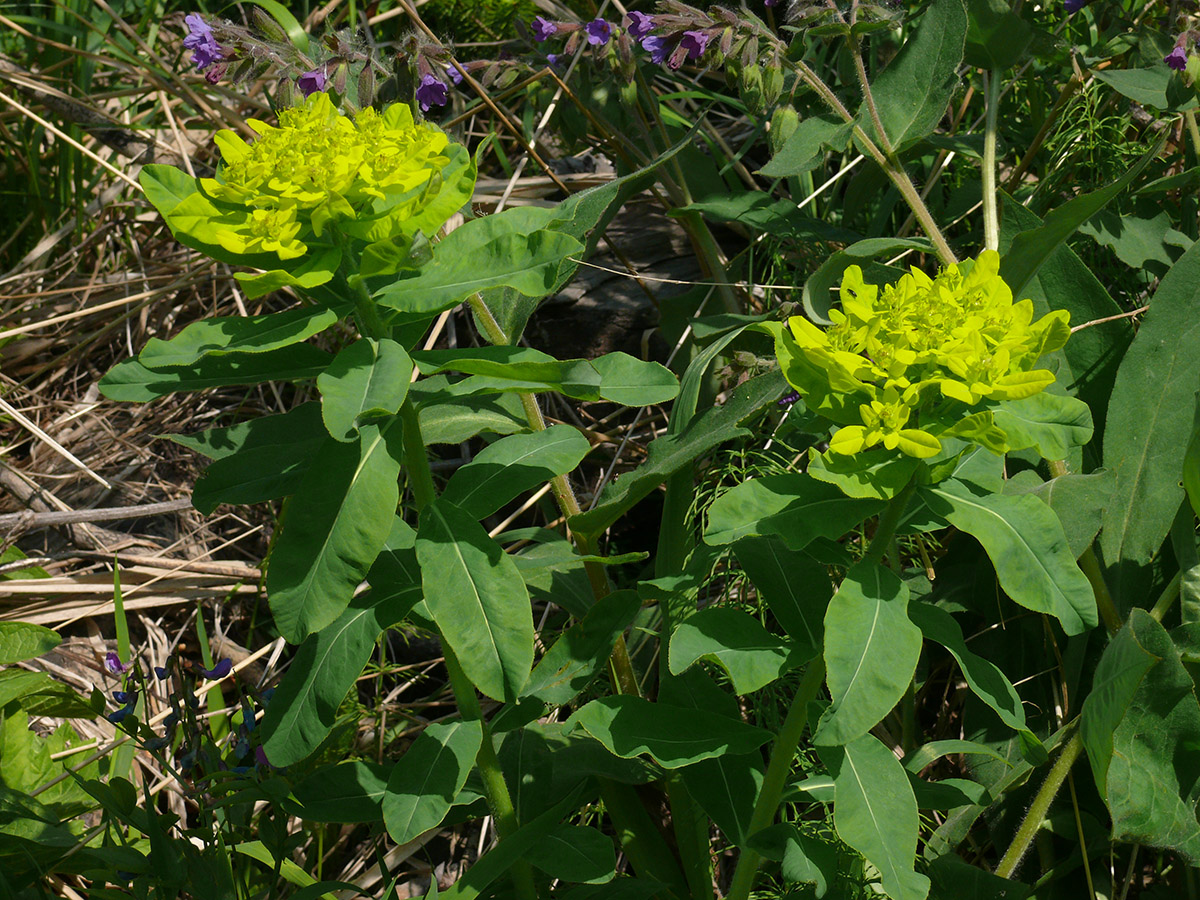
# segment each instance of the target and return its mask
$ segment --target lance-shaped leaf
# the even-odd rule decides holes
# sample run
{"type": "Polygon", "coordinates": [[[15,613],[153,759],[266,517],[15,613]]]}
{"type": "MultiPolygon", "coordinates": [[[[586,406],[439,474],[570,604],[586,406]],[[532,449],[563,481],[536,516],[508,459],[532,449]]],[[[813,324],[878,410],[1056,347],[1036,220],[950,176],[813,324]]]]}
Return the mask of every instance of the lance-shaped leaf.
{"type": "Polygon", "coordinates": [[[789,550],[778,537],[741,538],[733,547],[737,560],[775,617],[802,651],[814,656],[823,646],[824,617],[833,590],[825,567],[804,552],[789,550]]]}
{"type": "Polygon", "coordinates": [[[1114,839],[1176,850],[1194,866],[1200,859],[1200,823],[1197,819],[1197,805],[1200,800],[1200,709],[1192,681],[1168,632],[1145,611],[1134,607],[1124,626],[1106,649],[1096,669],[1093,687],[1084,704],[1081,725],[1082,736],[1099,790],[1112,815],[1114,839]]]}
{"type": "Polygon", "coordinates": [[[303,641],[266,709],[261,725],[264,736],[264,748],[271,763],[278,766],[290,765],[305,758],[319,746],[335,725],[338,708],[361,673],[381,632],[402,620],[421,597],[419,583],[386,590],[377,590],[360,595],[332,623],[303,641]]]}
{"type": "Polygon", "coordinates": [[[382,804],[384,821],[389,835],[399,844],[408,842],[442,822],[474,766],[483,738],[482,724],[478,721],[458,721],[445,724],[432,724],[426,727],[391,770],[382,804]]]}
{"type": "Polygon", "coordinates": [[[582,252],[584,245],[570,235],[546,230],[526,231],[528,218],[520,207],[473,220],[451,232],[434,248],[434,259],[411,277],[401,278],[377,292],[374,297],[381,306],[408,313],[434,314],[453,307],[479,291],[504,286],[527,296],[545,296],[553,291],[559,269],[566,258],[582,252]]]}
{"type": "Polygon", "coordinates": [[[704,536],[705,542],[711,545],[726,544],[752,535],[778,535],[788,547],[798,551],[817,537],[839,538],[848,530],[883,508],[883,501],[873,498],[850,498],[834,485],[819,481],[804,473],[785,473],[748,480],[719,496],[709,509],[709,523],[704,536]]]}
{"type": "Polygon", "coordinates": [[[215,459],[195,483],[192,498],[194,507],[207,516],[221,503],[252,504],[287,496],[297,490],[314,457],[329,438],[321,422],[319,403],[306,403],[284,414],[263,417],[225,428],[215,429],[192,436],[173,436],[174,440],[215,459]]]}
{"type": "Polygon", "coordinates": [[[484,448],[468,463],[457,470],[447,483],[442,497],[478,520],[493,513],[523,492],[574,469],[590,449],[590,444],[580,431],[570,425],[557,425],[543,431],[505,437],[484,448]]]}
{"type": "Polygon", "coordinates": [[[918,833],[918,808],[907,773],[893,754],[874,735],[864,735],[843,747],[820,747],[820,753],[833,777],[835,787],[834,824],[840,838],[860,853],[880,872],[884,893],[895,900],[924,900],[929,891],[930,879],[913,871],[918,833]]]}
{"type": "Polygon", "coordinates": [[[528,678],[532,666],[534,631],[528,593],[515,563],[486,532],[474,517],[440,497],[422,511],[415,549],[421,569],[425,603],[443,636],[457,657],[465,673],[482,693],[496,700],[513,701],[528,678]]]}
{"type": "Polygon", "coordinates": [[[344,442],[353,440],[358,431],[359,424],[371,418],[397,414],[407,395],[414,364],[401,345],[389,339],[375,340],[366,337],[339,351],[324,373],[317,377],[317,387],[321,394],[321,411],[326,428],[335,439],[344,442]]]}
{"type": "Polygon", "coordinates": [[[329,354],[308,344],[297,344],[264,353],[208,356],[189,367],[157,371],[148,368],[135,359],[126,360],[114,367],[100,379],[99,388],[104,397],[121,402],[143,402],[176,392],[240,385],[251,385],[266,381],[290,381],[314,377],[323,372],[332,358],[329,354]]]}
{"type": "Polygon", "coordinates": [[[921,631],[908,619],[908,588],[891,571],[874,562],[862,562],[850,569],[830,603],[825,618],[824,654],[832,703],[821,719],[813,739],[815,744],[845,744],[865,734],[897,704],[912,680],[920,653],[922,640],[921,631]]]}
{"type": "Polygon", "coordinates": [[[925,637],[938,643],[950,651],[958,663],[969,686],[975,695],[995,711],[1004,723],[1018,732],[1026,757],[1036,765],[1045,761],[1047,754],[1039,739],[1028,729],[1020,697],[1009,680],[995,664],[969,650],[959,625],[950,613],[930,603],[919,602],[908,605],[908,614],[913,623],[917,625],[925,637]]]}
{"type": "Polygon", "coordinates": [[[297,344],[338,322],[339,314],[330,308],[300,307],[282,312],[250,316],[215,317],[193,322],[168,341],[151,337],[137,357],[142,366],[154,370],[190,366],[207,356],[234,353],[261,353],[297,344]]]}
{"type": "Polygon", "coordinates": [[[392,764],[379,764],[362,760],[355,760],[320,767],[293,786],[292,791],[297,807],[288,811],[308,821],[353,824],[383,821],[382,806],[392,768],[392,764]]]}
{"type": "MultiPolygon", "coordinates": [[[[908,146],[931,133],[945,115],[950,99],[958,85],[958,67],[962,60],[968,24],[965,3],[961,0],[935,0],[927,8],[917,27],[916,33],[907,40],[897,55],[873,81],[872,90],[879,117],[892,145],[898,149],[908,146]]],[[[865,104],[859,114],[859,124],[871,135],[876,136],[873,121],[865,104]]]]}
{"type": "MultiPolygon", "coordinates": [[[[827,147],[837,153],[845,150],[854,124],[845,122],[832,114],[805,117],[772,158],[760,171],[764,176],[772,178],[792,177],[813,169],[822,161],[827,147]]],[[[795,212],[794,202],[790,211],[795,212]]]]}
{"type": "Polygon", "coordinates": [[[656,362],[641,360],[620,351],[603,355],[591,361],[591,365],[599,373],[601,381],[599,390],[600,398],[631,407],[636,407],[664,403],[676,397],[679,392],[679,382],[670,370],[656,362]]]}
{"type": "Polygon", "coordinates": [[[563,824],[557,827],[529,849],[526,854],[528,861],[552,877],[568,882],[592,884],[606,883],[615,876],[616,857],[613,839],[592,827],[563,824]]]}
{"type": "Polygon", "coordinates": [[[413,357],[423,374],[430,375],[446,371],[463,372],[478,377],[446,386],[447,390],[460,396],[479,391],[543,391],[554,390],[577,399],[595,400],[600,398],[600,375],[588,361],[582,359],[561,361],[537,349],[509,346],[487,346],[449,350],[415,351],[413,357]]]}
{"type": "Polygon", "coordinates": [[[965,484],[952,479],[919,490],[929,508],[958,528],[979,540],[994,565],[1000,585],[1014,601],[1026,608],[1056,617],[1068,635],[1078,634],[1096,626],[1098,617],[1091,586],[1076,564],[1062,526],[1052,510],[1031,496],[977,495],[965,484]]]}
{"type": "Polygon", "coordinates": [[[402,455],[400,420],[395,419],[382,426],[363,426],[358,439],[350,444],[331,441],[322,447],[286,509],[283,527],[276,542],[266,580],[268,597],[279,632],[294,644],[331,623],[346,608],[387,538],[395,513],[399,495],[397,479],[402,455]]]}
{"type": "Polygon", "coordinates": [[[564,729],[567,733],[580,728],[602,743],[610,752],[625,759],[646,754],[664,768],[678,768],[705,759],[723,755],[749,753],[771,738],[770,732],[706,710],[654,703],[625,693],[592,701],[571,716],[564,729]]]}
{"type": "Polygon", "coordinates": [[[1005,432],[1010,450],[1019,450],[1032,447],[1046,460],[1065,460],[1071,448],[1086,445],[1092,436],[1093,428],[1091,412],[1087,404],[1073,397],[1043,391],[1032,396],[1018,400],[1004,401],[992,410],[994,424],[1005,432]]]}
{"type": "Polygon", "coordinates": [[[1184,495],[1180,484],[1182,459],[1192,432],[1192,420],[1180,410],[1194,410],[1194,395],[1200,380],[1200,320],[1194,312],[1200,299],[1200,242],[1173,266],[1150,301],[1150,307],[1119,367],[1109,406],[1104,441],[1104,464],[1115,473],[1116,485],[1103,517],[1100,544],[1106,565],[1146,563],[1158,552],[1184,495]]]}
{"type": "Polygon", "coordinates": [[[771,634],[752,616],[740,610],[710,606],[690,616],[674,630],[669,643],[669,669],[674,674],[679,674],[701,659],[719,664],[728,673],[736,693],[744,694],[752,692],[774,681],[787,671],[806,662],[810,657],[804,648],[798,648],[788,641],[771,634]]]}

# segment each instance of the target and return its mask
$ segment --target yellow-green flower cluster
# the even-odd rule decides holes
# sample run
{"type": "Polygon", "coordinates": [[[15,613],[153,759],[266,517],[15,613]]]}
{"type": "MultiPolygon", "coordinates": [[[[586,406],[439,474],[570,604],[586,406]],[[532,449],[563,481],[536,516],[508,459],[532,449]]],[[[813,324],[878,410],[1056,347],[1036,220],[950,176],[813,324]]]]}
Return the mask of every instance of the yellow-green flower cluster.
{"type": "MultiPolygon", "coordinates": [[[[231,131],[222,131],[215,137],[225,163],[218,179],[201,179],[203,190],[217,202],[235,207],[216,220],[216,238],[225,249],[239,254],[273,252],[281,259],[297,258],[308,250],[304,240],[310,233],[320,238],[329,224],[363,220],[384,221],[392,231],[418,210],[428,187],[437,187],[437,176],[449,160],[445,153],[449,140],[437,127],[415,123],[409,107],[395,103],[380,114],[371,108],[362,109],[353,120],[339,113],[325,92],[315,92],[302,106],[280,111],[278,127],[253,119],[248,123],[259,136],[250,144],[231,131]]],[[[367,228],[360,236],[375,241],[394,235],[367,228]]]]}
{"type": "Polygon", "coordinates": [[[1068,312],[1056,310],[1034,322],[1032,300],[1013,301],[1012,292],[999,275],[999,254],[987,250],[976,259],[945,269],[934,279],[914,268],[894,285],[882,287],[865,283],[859,266],[848,267],[841,286],[841,309],[829,313],[834,324],[824,331],[798,315],[788,320],[789,332],[780,332],[778,350],[785,374],[811,407],[842,426],[832,437],[829,450],[847,456],[879,445],[915,457],[931,457],[941,450],[939,437],[956,436],[1002,451],[1004,434],[993,424],[989,407],[1000,401],[1021,399],[1038,393],[1054,381],[1054,373],[1033,367],[1041,356],[1062,347],[1070,335],[1068,312]]]}

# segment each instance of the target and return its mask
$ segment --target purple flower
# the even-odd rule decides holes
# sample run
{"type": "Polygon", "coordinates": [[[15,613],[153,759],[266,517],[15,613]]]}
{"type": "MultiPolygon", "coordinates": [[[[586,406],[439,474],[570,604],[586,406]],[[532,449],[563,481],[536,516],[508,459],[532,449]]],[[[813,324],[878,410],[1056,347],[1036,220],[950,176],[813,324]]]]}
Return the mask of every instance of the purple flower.
{"type": "Polygon", "coordinates": [[[154,669],[154,673],[159,680],[166,680],[169,676],[169,672],[167,668],[155,666],[154,669]]]}
{"type": "Polygon", "coordinates": [[[1068,15],[1074,14],[1088,4],[1091,0],[1064,0],[1063,6],[1068,15]]]}
{"type": "MultiPolygon", "coordinates": [[[[773,7],[778,6],[779,0],[764,0],[764,7],[773,7]]],[[[1070,0],[1067,1],[1070,2],[1070,0]]]]}
{"type": "Polygon", "coordinates": [[[217,62],[224,58],[224,51],[217,42],[210,27],[199,14],[194,13],[186,16],[185,21],[189,29],[189,34],[183,39],[183,46],[193,51],[192,62],[199,71],[203,71],[217,62]]]}
{"type": "Polygon", "coordinates": [[[271,766],[265,751],[261,745],[255,747],[254,751],[256,763],[263,766],[271,766]]]}
{"type": "Polygon", "coordinates": [[[432,74],[428,73],[421,77],[421,81],[416,91],[416,97],[423,112],[427,112],[433,106],[442,106],[446,104],[448,99],[448,89],[445,83],[432,74]]]}
{"type": "Polygon", "coordinates": [[[552,53],[547,53],[547,59],[551,66],[556,68],[560,68],[560,54],[552,53]]]}
{"type": "Polygon", "coordinates": [[[117,703],[124,704],[131,702],[131,699],[135,700],[137,696],[137,692],[117,691],[113,691],[113,698],[117,703]]]}
{"type": "Polygon", "coordinates": [[[450,83],[456,87],[463,82],[463,76],[455,66],[451,65],[446,65],[445,71],[450,83]]]}
{"type": "Polygon", "coordinates": [[[1178,71],[1182,71],[1186,70],[1188,59],[1188,53],[1184,46],[1177,46],[1163,59],[1171,69],[1178,71]]]}
{"type": "Polygon", "coordinates": [[[198,670],[200,675],[207,679],[216,680],[223,678],[229,674],[232,669],[233,664],[231,659],[227,658],[218,662],[211,670],[201,669],[198,670]]]}
{"type": "Polygon", "coordinates": [[[610,39],[612,31],[612,24],[601,18],[597,18],[585,26],[588,44],[595,46],[603,46],[607,44],[610,39]]]}
{"type": "Polygon", "coordinates": [[[778,406],[789,406],[800,400],[800,395],[798,391],[792,391],[777,401],[778,406]]]}
{"type": "Polygon", "coordinates": [[[532,30],[535,40],[539,42],[545,41],[555,34],[558,30],[558,26],[555,22],[550,21],[539,15],[535,17],[532,23],[532,30]]]}
{"type": "Polygon", "coordinates": [[[694,60],[700,59],[712,37],[710,33],[698,30],[684,31],[680,41],[680,46],[686,49],[688,58],[694,60]]]}
{"type": "Polygon", "coordinates": [[[652,35],[643,38],[641,44],[644,50],[648,51],[651,55],[651,61],[655,64],[661,65],[665,62],[670,51],[670,47],[666,38],[652,35]]]}
{"type": "Polygon", "coordinates": [[[117,675],[125,673],[130,668],[122,664],[117,653],[109,650],[105,655],[104,660],[105,668],[112,674],[117,675]]]}
{"type": "Polygon", "coordinates": [[[324,91],[327,82],[327,78],[323,66],[301,74],[297,79],[296,85],[306,98],[317,92],[324,91]]]}
{"type": "Polygon", "coordinates": [[[657,26],[653,16],[642,12],[632,11],[627,13],[628,21],[627,25],[628,33],[636,40],[640,40],[650,33],[657,26]]]}

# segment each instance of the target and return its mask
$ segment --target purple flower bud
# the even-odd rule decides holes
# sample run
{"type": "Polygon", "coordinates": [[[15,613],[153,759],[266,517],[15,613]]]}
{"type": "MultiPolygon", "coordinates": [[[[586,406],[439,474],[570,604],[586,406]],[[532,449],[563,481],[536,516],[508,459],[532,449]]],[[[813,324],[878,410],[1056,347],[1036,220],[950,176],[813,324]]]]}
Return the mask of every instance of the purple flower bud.
{"type": "MultiPolygon", "coordinates": [[[[764,7],[773,7],[778,6],[779,0],[764,0],[764,7]]],[[[1067,1],[1070,2],[1070,0],[1067,1]]]]}
{"type": "Polygon", "coordinates": [[[119,691],[113,691],[113,697],[116,702],[122,704],[126,704],[136,700],[137,692],[119,691]]]}
{"type": "Polygon", "coordinates": [[[551,66],[555,68],[560,68],[560,54],[552,53],[547,53],[547,59],[551,66]]]}
{"type": "Polygon", "coordinates": [[[264,766],[270,766],[268,758],[263,747],[260,745],[255,747],[254,753],[257,764],[264,766]]]}
{"type": "Polygon", "coordinates": [[[1063,6],[1068,15],[1074,14],[1088,4],[1091,0],[1064,0],[1063,6]]]}
{"type": "Polygon", "coordinates": [[[601,18],[597,18],[585,26],[588,44],[595,46],[603,46],[607,44],[610,39],[612,31],[612,24],[601,18]]]}
{"type": "Polygon", "coordinates": [[[154,673],[159,680],[166,680],[169,676],[169,672],[167,668],[155,666],[154,669],[154,673]]]}
{"type": "Polygon", "coordinates": [[[121,661],[117,653],[109,650],[105,655],[104,662],[106,668],[111,674],[118,675],[127,672],[129,667],[125,666],[121,661]]]}
{"type": "Polygon", "coordinates": [[[1171,69],[1178,71],[1183,71],[1187,69],[1188,54],[1184,46],[1177,46],[1163,59],[1171,69]]]}
{"type": "Polygon", "coordinates": [[[448,99],[448,92],[447,85],[435,76],[427,73],[421,77],[421,81],[416,91],[416,97],[423,112],[427,112],[433,106],[444,106],[448,99]]]}
{"type": "Polygon", "coordinates": [[[457,86],[461,84],[463,80],[463,76],[455,66],[451,65],[446,65],[445,71],[450,83],[454,86],[457,86]]]}
{"type": "Polygon", "coordinates": [[[642,12],[635,11],[627,12],[627,29],[629,34],[636,40],[640,40],[649,34],[657,26],[653,16],[642,12]]]}
{"type": "Polygon", "coordinates": [[[539,42],[545,41],[555,34],[558,30],[557,24],[539,15],[535,17],[531,25],[534,39],[539,42]]]}
{"type": "Polygon", "coordinates": [[[694,60],[700,59],[712,37],[710,33],[698,30],[684,31],[680,41],[680,46],[686,49],[688,58],[694,60]]]}
{"type": "Polygon", "coordinates": [[[641,46],[651,54],[651,61],[655,64],[660,65],[665,62],[670,51],[670,47],[666,38],[652,35],[642,38],[641,46]]]}
{"type": "MultiPolygon", "coordinates": [[[[113,712],[106,715],[106,719],[111,723],[118,724],[134,711],[138,698],[137,691],[125,695],[125,705],[113,712]]],[[[125,692],[116,692],[114,696],[125,692]]]]}
{"type": "Polygon", "coordinates": [[[317,92],[324,91],[327,82],[327,78],[323,66],[301,74],[297,79],[297,87],[306,98],[317,92]]]}
{"type": "Polygon", "coordinates": [[[217,42],[210,27],[199,14],[194,13],[186,16],[185,21],[189,29],[189,34],[183,39],[183,46],[193,51],[192,62],[199,71],[203,71],[225,57],[224,50],[217,42]]]}
{"type": "Polygon", "coordinates": [[[231,659],[227,658],[218,662],[211,670],[201,669],[198,670],[200,675],[207,679],[216,680],[223,678],[229,674],[233,666],[231,659]]]}

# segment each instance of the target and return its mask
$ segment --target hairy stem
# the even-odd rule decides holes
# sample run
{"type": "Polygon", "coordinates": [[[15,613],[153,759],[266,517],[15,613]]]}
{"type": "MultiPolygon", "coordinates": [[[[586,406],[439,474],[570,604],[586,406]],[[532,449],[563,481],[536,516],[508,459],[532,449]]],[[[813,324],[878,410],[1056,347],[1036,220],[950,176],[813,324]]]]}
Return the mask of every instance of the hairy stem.
{"type": "Polygon", "coordinates": [[[998,119],[998,109],[1000,101],[1000,69],[994,69],[984,73],[986,115],[982,167],[982,195],[984,222],[984,246],[986,250],[999,251],[999,231],[998,198],[996,174],[996,154],[998,119]]]}

